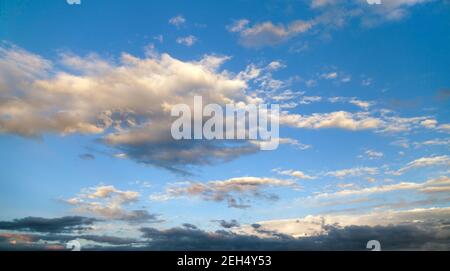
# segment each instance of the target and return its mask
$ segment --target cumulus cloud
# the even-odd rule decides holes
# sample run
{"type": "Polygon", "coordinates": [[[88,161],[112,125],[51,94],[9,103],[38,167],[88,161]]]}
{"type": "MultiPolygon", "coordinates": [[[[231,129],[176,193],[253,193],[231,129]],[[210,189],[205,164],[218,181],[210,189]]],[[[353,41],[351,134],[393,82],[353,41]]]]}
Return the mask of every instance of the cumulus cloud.
{"type": "Polygon", "coordinates": [[[381,185],[363,188],[351,189],[346,189],[331,193],[320,193],[314,196],[317,199],[337,197],[344,197],[366,195],[382,193],[386,193],[395,191],[410,190],[416,191],[420,193],[444,193],[450,191],[450,178],[446,176],[437,178],[431,179],[421,183],[411,182],[401,182],[393,184],[385,185],[381,185]]]}
{"type": "MultiPolygon", "coordinates": [[[[147,244],[147,249],[180,250],[295,250],[366,250],[367,241],[375,239],[381,242],[383,250],[447,250],[450,234],[443,221],[435,221],[431,223],[408,223],[397,225],[377,225],[373,226],[363,225],[356,225],[342,226],[338,224],[332,224],[318,223],[319,233],[314,235],[297,237],[274,230],[269,230],[266,223],[253,228],[255,234],[246,234],[227,231],[220,231],[210,232],[197,229],[175,228],[166,229],[142,228],[143,237],[149,240],[147,244]]],[[[297,222],[285,223],[286,226],[297,228],[297,222]]]]}
{"type": "Polygon", "coordinates": [[[450,235],[448,228],[449,208],[430,208],[428,209],[413,209],[401,211],[387,211],[353,215],[329,215],[329,214],[310,216],[295,219],[273,220],[238,226],[237,221],[216,220],[225,228],[223,230],[211,231],[203,230],[189,223],[185,223],[180,227],[161,229],[146,227],[139,227],[140,237],[132,238],[125,238],[113,235],[95,234],[26,234],[15,232],[6,232],[0,233],[0,250],[64,250],[66,241],[76,239],[83,242],[83,250],[214,250],[359,250],[366,250],[366,241],[375,239],[381,242],[383,250],[448,250],[450,235]]]}
{"type": "Polygon", "coordinates": [[[448,138],[444,139],[436,138],[434,139],[427,140],[420,142],[413,142],[414,146],[418,147],[429,146],[450,146],[450,139],[448,138]]]}
{"type": "MultiPolygon", "coordinates": [[[[345,2],[332,0],[311,0],[309,4],[310,9],[314,12],[315,16],[306,20],[294,20],[286,24],[276,23],[269,21],[262,22],[251,25],[249,20],[245,19],[237,20],[226,28],[231,32],[238,33],[239,41],[243,46],[256,48],[266,46],[274,46],[285,42],[303,33],[310,32],[314,34],[329,33],[329,32],[343,27],[348,24],[353,20],[357,20],[363,27],[373,27],[385,22],[399,21],[407,16],[411,8],[417,5],[434,1],[432,0],[405,0],[385,1],[380,5],[369,5],[366,0],[354,0],[345,2]]],[[[337,78],[337,74],[331,73],[329,79],[337,78]]]]}
{"type": "Polygon", "coordinates": [[[169,186],[163,194],[155,194],[150,196],[150,200],[166,200],[181,197],[189,197],[196,196],[208,201],[214,201],[219,202],[226,201],[229,207],[236,208],[246,208],[250,207],[250,198],[253,197],[271,200],[277,200],[279,196],[264,191],[264,189],[271,187],[289,187],[294,189],[299,188],[295,181],[272,178],[253,177],[238,177],[219,181],[210,181],[206,183],[191,182],[169,186]]]}
{"type": "Polygon", "coordinates": [[[70,250],[66,247],[67,241],[76,240],[82,243],[82,250],[96,250],[128,248],[140,245],[141,241],[133,238],[127,238],[116,236],[107,235],[81,234],[72,234],[38,233],[40,234],[32,233],[23,233],[10,232],[6,233],[0,233],[0,250],[12,250],[41,251],[56,250],[65,251],[70,250]]]}
{"type": "Polygon", "coordinates": [[[341,27],[351,20],[358,19],[362,26],[369,27],[373,27],[385,22],[398,21],[407,17],[411,8],[418,5],[434,1],[432,0],[390,0],[384,1],[379,5],[369,5],[366,0],[354,0],[343,3],[341,1],[331,0],[312,0],[310,3],[310,8],[320,13],[315,20],[321,22],[325,25],[330,25],[336,27],[341,27]]]}
{"type": "MultiPolygon", "coordinates": [[[[183,174],[188,174],[192,166],[225,162],[241,156],[258,152],[260,144],[246,140],[242,141],[208,140],[173,140],[170,130],[173,119],[170,115],[171,107],[181,103],[193,107],[193,96],[202,96],[204,104],[214,103],[223,106],[229,103],[242,105],[263,103],[264,99],[259,97],[260,92],[252,91],[250,85],[257,84],[269,101],[282,101],[296,98],[303,94],[286,90],[279,95],[272,91],[285,88],[285,83],[271,77],[271,71],[283,67],[280,62],[271,62],[265,69],[250,65],[243,71],[235,73],[219,69],[229,56],[207,55],[197,61],[182,61],[165,54],[150,52],[142,59],[123,52],[119,61],[104,59],[94,53],[83,57],[68,53],[61,54],[56,65],[51,61],[16,47],[4,45],[0,47],[0,132],[35,137],[47,133],[69,134],[76,133],[97,135],[102,143],[110,147],[112,156],[164,168],[183,174]]],[[[340,111],[307,115],[293,114],[284,111],[280,117],[280,123],[289,126],[311,129],[338,128],[356,131],[369,129],[384,132],[408,131],[415,128],[425,128],[421,124],[428,117],[402,118],[390,115],[375,116],[370,112],[354,112],[340,111]]],[[[299,145],[292,140],[280,141],[305,149],[310,145],[299,145]]],[[[312,97],[301,100],[306,103],[320,100],[312,97]]]]}
{"type": "Polygon", "coordinates": [[[82,57],[71,54],[61,54],[58,62],[62,63],[63,68],[57,67],[50,61],[19,48],[11,46],[0,48],[0,132],[18,134],[24,136],[39,136],[44,133],[51,132],[62,134],[78,133],[99,135],[103,143],[120,151],[124,157],[143,163],[157,166],[180,172],[186,172],[185,168],[191,165],[208,164],[230,160],[245,154],[256,152],[259,147],[248,142],[214,142],[174,141],[170,133],[170,127],[173,120],[170,115],[170,110],[175,104],[184,103],[192,107],[194,95],[202,96],[204,103],[215,103],[221,105],[229,103],[244,103],[255,100],[246,95],[247,83],[241,76],[217,69],[229,57],[207,56],[198,61],[183,61],[173,58],[167,54],[157,55],[151,54],[142,59],[123,53],[119,63],[105,60],[94,54],[82,57]]]}
{"type": "MultiPolygon", "coordinates": [[[[415,117],[401,117],[388,110],[371,111],[367,110],[373,104],[370,102],[365,102],[355,98],[333,97],[328,100],[333,103],[340,101],[346,101],[361,107],[365,111],[356,112],[342,111],[338,111],[323,113],[313,113],[309,115],[293,114],[283,111],[280,115],[280,124],[298,128],[315,129],[337,128],[342,129],[355,131],[362,130],[372,130],[379,133],[391,134],[400,133],[404,133],[425,128],[422,122],[430,118],[425,116],[415,117]]],[[[439,125],[435,128],[438,129],[439,125]]]]}
{"type": "MultiPolygon", "coordinates": [[[[294,237],[317,236],[325,233],[323,225],[338,225],[342,227],[353,226],[367,226],[369,227],[395,225],[408,225],[415,224],[424,227],[430,226],[437,223],[442,227],[441,223],[445,224],[448,220],[450,212],[450,208],[446,208],[427,208],[403,210],[398,211],[394,210],[380,211],[374,211],[365,213],[351,214],[330,214],[310,215],[303,217],[290,219],[270,220],[257,222],[259,229],[266,229],[268,232],[273,231],[294,237]]],[[[248,234],[258,234],[251,225],[243,225],[239,230],[248,234]]],[[[265,236],[263,234],[259,236],[265,236]]]]}
{"type": "Polygon", "coordinates": [[[65,200],[66,203],[72,205],[76,212],[85,213],[101,217],[106,219],[110,219],[127,221],[131,223],[146,222],[160,222],[157,215],[151,214],[146,210],[128,210],[126,206],[139,200],[140,194],[134,191],[123,191],[111,186],[102,185],[100,186],[87,189],[75,197],[65,200]]]}
{"type": "Polygon", "coordinates": [[[254,47],[273,46],[284,42],[302,33],[304,33],[311,29],[313,25],[311,22],[299,20],[293,21],[287,25],[279,24],[274,24],[270,21],[259,23],[249,26],[249,21],[245,19],[242,19],[227,27],[229,31],[238,33],[240,43],[247,47],[254,47]]]}
{"type": "Polygon", "coordinates": [[[320,102],[322,99],[322,97],[318,96],[302,96],[299,102],[299,104],[304,104],[302,105],[310,104],[316,102],[320,102]]]}
{"type": "Polygon", "coordinates": [[[378,151],[372,150],[369,150],[365,151],[366,156],[370,159],[378,159],[383,157],[384,155],[383,153],[378,151]]]}

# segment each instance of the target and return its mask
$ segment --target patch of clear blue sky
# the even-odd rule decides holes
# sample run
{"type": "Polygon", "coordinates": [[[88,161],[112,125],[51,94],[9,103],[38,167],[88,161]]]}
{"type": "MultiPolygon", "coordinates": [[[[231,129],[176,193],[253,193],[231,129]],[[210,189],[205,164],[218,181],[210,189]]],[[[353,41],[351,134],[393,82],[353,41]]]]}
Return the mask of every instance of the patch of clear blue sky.
{"type": "MultiPolygon", "coordinates": [[[[130,1],[82,0],[82,5],[69,5],[63,0],[41,1],[5,1],[0,4],[0,40],[7,41],[50,59],[55,59],[59,52],[72,52],[81,56],[94,52],[102,56],[117,59],[122,51],[143,57],[145,46],[153,42],[159,52],[166,52],[181,60],[193,60],[212,53],[233,57],[224,67],[237,73],[251,63],[268,63],[273,60],[281,60],[288,67],[273,74],[275,78],[284,79],[298,75],[307,79],[325,71],[328,66],[352,75],[352,83],[336,85],[329,82],[320,82],[317,87],[307,88],[296,81],[291,88],[295,91],[306,91],[306,95],[358,97],[363,100],[373,100],[385,107],[392,107],[403,116],[433,115],[442,123],[450,122],[448,103],[436,102],[436,91],[450,88],[450,13],[439,10],[434,3],[419,10],[412,10],[412,14],[399,22],[388,23],[372,28],[365,28],[354,22],[331,33],[332,39],[325,40],[313,35],[300,36],[278,46],[257,49],[245,48],[238,44],[237,36],[227,31],[225,27],[237,19],[246,18],[253,23],[269,20],[279,24],[298,19],[309,19],[314,16],[302,1],[130,1]],[[193,47],[186,47],[176,43],[176,37],[194,35],[199,39],[193,47]],[[181,14],[187,19],[186,24],[178,28],[168,24],[169,18],[181,14]],[[301,53],[293,53],[288,49],[298,42],[309,42],[309,49],[301,53]],[[361,80],[367,77],[373,78],[373,86],[361,87],[361,80]],[[164,35],[164,42],[160,43],[153,38],[158,35],[164,35]],[[397,100],[405,101],[404,106],[398,105],[397,100]],[[431,107],[438,107],[433,111],[424,110],[431,107]]],[[[136,189],[129,183],[137,180],[148,181],[154,185],[144,192],[142,203],[153,211],[182,220],[189,217],[179,214],[180,201],[161,203],[148,203],[147,196],[153,191],[161,191],[166,183],[187,179],[163,170],[93,152],[97,159],[88,161],[79,158],[80,154],[92,152],[85,148],[104,149],[94,140],[98,137],[44,135],[41,140],[20,138],[9,135],[0,135],[0,219],[31,215],[54,216],[66,213],[69,208],[57,200],[73,196],[82,188],[94,186],[102,182],[123,189],[136,189]]],[[[225,164],[199,168],[191,179],[200,181],[217,180],[241,176],[274,176],[273,168],[297,169],[312,173],[358,166],[381,166],[384,162],[400,166],[421,155],[449,153],[447,148],[421,149],[402,158],[397,155],[398,149],[389,144],[395,137],[389,138],[369,131],[353,132],[332,129],[316,131],[283,128],[281,136],[295,138],[314,147],[308,150],[300,151],[288,146],[281,146],[279,150],[246,156],[225,164]],[[356,157],[368,149],[374,149],[385,153],[383,160],[362,160],[356,157]]],[[[182,205],[194,212],[199,220],[234,218],[245,220],[269,219],[270,215],[230,209],[223,203],[183,201],[182,205]]],[[[309,195],[327,184],[341,182],[335,179],[326,178],[318,181],[301,181],[304,191],[277,191],[283,200],[309,195]]],[[[352,109],[351,105],[321,103],[299,107],[300,113],[327,112],[338,109],[352,109]]],[[[410,136],[411,140],[427,139],[443,136],[432,132],[410,136]]],[[[411,176],[416,182],[430,175],[425,172],[411,176]]],[[[309,212],[300,208],[287,214],[304,215],[309,212]]],[[[258,208],[269,207],[271,203],[259,202],[258,208]]],[[[284,216],[282,211],[275,216],[284,216]]]]}

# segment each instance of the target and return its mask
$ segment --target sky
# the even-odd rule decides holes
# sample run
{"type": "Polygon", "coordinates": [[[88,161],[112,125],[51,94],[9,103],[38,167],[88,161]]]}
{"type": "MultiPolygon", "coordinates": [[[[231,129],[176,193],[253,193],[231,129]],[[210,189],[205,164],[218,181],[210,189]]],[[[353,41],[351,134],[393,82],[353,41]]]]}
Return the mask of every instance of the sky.
{"type": "Polygon", "coordinates": [[[367,241],[379,240],[384,250],[450,250],[450,135],[450,2],[434,0],[382,0],[380,5],[371,5],[362,0],[231,1],[136,1],[96,0],[0,1],[0,250],[65,250],[67,241],[78,240],[85,250],[365,250],[367,241]],[[179,103],[191,104],[199,94],[207,104],[279,104],[280,144],[276,150],[261,150],[259,141],[175,140],[170,136],[170,108],[179,103]]]}

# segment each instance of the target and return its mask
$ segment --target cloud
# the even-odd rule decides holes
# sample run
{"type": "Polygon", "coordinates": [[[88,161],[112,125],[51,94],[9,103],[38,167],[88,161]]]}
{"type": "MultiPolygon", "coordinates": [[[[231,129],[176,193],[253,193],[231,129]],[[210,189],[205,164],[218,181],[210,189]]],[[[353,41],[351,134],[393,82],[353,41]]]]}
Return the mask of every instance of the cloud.
{"type": "Polygon", "coordinates": [[[265,237],[224,231],[209,232],[197,229],[173,228],[162,230],[151,228],[142,228],[143,237],[148,239],[147,249],[152,250],[192,250],[196,251],[217,250],[256,250],[260,251],[273,250],[366,250],[367,241],[375,239],[381,242],[383,250],[445,250],[449,248],[450,233],[441,221],[430,224],[410,223],[402,225],[370,226],[359,225],[343,226],[328,224],[319,225],[322,229],[322,233],[317,235],[296,238],[289,235],[265,229],[264,226],[257,228],[257,232],[265,234],[265,237]]]}
{"type": "Polygon", "coordinates": [[[36,137],[49,132],[65,135],[75,133],[98,135],[103,143],[119,151],[125,157],[146,164],[161,167],[185,174],[188,166],[210,164],[231,160],[243,155],[259,151],[257,146],[248,142],[239,142],[175,140],[171,137],[170,128],[173,120],[169,111],[175,104],[184,103],[192,107],[194,95],[203,96],[204,103],[215,103],[223,106],[228,103],[249,103],[255,99],[247,95],[247,81],[241,78],[241,74],[233,74],[227,71],[218,71],[219,66],[229,57],[205,56],[197,61],[183,61],[173,58],[167,54],[150,54],[143,58],[139,58],[123,53],[119,62],[105,60],[94,54],[82,57],[66,53],[61,55],[58,61],[61,65],[56,66],[50,61],[13,46],[0,48],[0,133],[16,134],[29,137],[36,137]]]}
{"type": "Polygon", "coordinates": [[[432,0],[392,0],[384,1],[379,5],[369,5],[366,0],[357,0],[347,1],[344,3],[334,0],[312,0],[310,3],[310,8],[320,13],[315,19],[316,23],[321,23],[325,26],[341,27],[353,19],[359,20],[360,24],[365,27],[373,27],[381,24],[387,22],[399,21],[407,17],[411,8],[417,5],[434,1],[432,0]]]}
{"type": "Polygon", "coordinates": [[[70,5],[75,5],[73,4],[77,5],[80,5],[81,4],[81,0],[66,0],[66,2],[70,5]]]}
{"type": "Polygon", "coordinates": [[[318,96],[305,96],[301,97],[301,98],[299,102],[299,104],[305,104],[303,105],[310,104],[316,102],[320,102],[322,99],[322,97],[318,96]]]}
{"type": "Polygon", "coordinates": [[[185,24],[186,20],[182,15],[177,15],[177,16],[170,18],[168,22],[170,23],[168,24],[174,25],[178,27],[184,24],[185,24]]]}
{"type": "Polygon", "coordinates": [[[306,32],[312,28],[311,22],[299,20],[293,21],[287,25],[279,24],[276,25],[269,21],[255,24],[253,26],[249,26],[249,21],[245,19],[242,19],[227,27],[229,31],[238,33],[240,42],[243,46],[250,47],[254,47],[273,46],[284,42],[302,33],[306,32]]]}
{"type": "MultiPolygon", "coordinates": [[[[406,133],[414,130],[418,130],[431,127],[426,127],[421,123],[425,120],[429,120],[427,116],[413,117],[401,117],[389,110],[385,109],[369,111],[368,109],[373,103],[361,101],[355,98],[335,97],[327,99],[332,103],[345,101],[361,107],[364,111],[357,112],[339,111],[320,113],[313,113],[309,115],[293,114],[283,111],[280,115],[280,124],[298,128],[315,129],[337,128],[341,129],[354,131],[365,130],[373,130],[378,133],[392,134],[397,133],[406,133]]],[[[441,129],[441,126],[436,126],[436,129],[441,129]]]]}
{"type": "Polygon", "coordinates": [[[361,108],[361,109],[368,110],[370,106],[371,106],[374,104],[373,102],[365,101],[360,100],[355,97],[349,97],[351,98],[345,97],[332,97],[328,99],[330,103],[345,102],[352,104],[361,108]]]}
{"type": "Polygon", "coordinates": [[[335,111],[337,112],[325,113],[314,113],[309,116],[304,116],[297,114],[288,114],[280,115],[280,124],[283,124],[299,128],[319,129],[322,128],[338,128],[350,130],[360,130],[375,129],[381,127],[382,123],[383,123],[380,119],[369,116],[367,113],[360,112],[356,113],[352,113],[344,111],[335,111]]]}
{"type": "Polygon", "coordinates": [[[431,128],[436,128],[437,122],[435,119],[428,119],[421,121],[421,123],[420,124],[425,127],[428,128],[433,129],[431,128]]]}
{"type": "Polygon", "coordinates": [[[321,78],[328,79],[326,80],[335,79],[338,77],[338,73],[336,72],[329,72],[331,73],[326,73],[321,75],[321,78]]]}
{"type": "Polygon", "coordinates": [[[414,146],[418,147],[429,146],[450,146],[450,138],[443,139],[435,138],[436,139],[427,140],[420,142],[413,142],[414,146]]]}
{"type": "MultiPolygon", "coordinates": [[[[417,5],[434,1],[432,0],[405,0],[385,1],[380,5],[370,5],[364,0],[341,1],[329,0],[313,0],[309,2],[309,6],[314,16],[306,20],[294,20],[286,24],[276,23],[269,21],[262,22],[251,25],[249,19],[243,19],[235,21],[227,27],[228,31],[238,34],[240,44],[246,47],[257,48],[267,46],[272,46],[284,43],[297,36],[303,33],[310,32],[315,35],[325,35],[329,36],[330,32],[350,24],[351,20],[355,20],[365,27],[373,27],[386,22],[399,21],[407,16],[411,8],[417,5]]],[[[330,74],[330,79],[337,77],[337,74],[330,74]]]]}
{"type": "Polygon", "coordinates": [[[10,232],[6,233],[0,233],[0,250],[24,250],[28,251],[55,250],[65,251],[70,250],[66,247],[67,241],[76,240],[82,243],[82,249],[85,250],[119,249],[124,247],[134,247],[135,245],[139,246],[142,241],[132,238],[125,238],[116,236],[87,234],[70,234],[72,235],[55,233],[43,234],[34,234],[13,233],[10,232]]]}
{"type": "Polygon", "coordinates": [[[354,177],[355,176],[371,175],[375,175],[378,174],[378,169],[375,167],[357,167],[353,168],[339,170],[326,172],[325,174],[327,176],[333,176],[341,179],[350,176],[354,177]]]}
{"type": "Polygon", "coordinates": [[[79,157],[80,159],[85,160],[95,160],[95,156],[92,154],[87,153],[83,154],[80,154],[79,157]]]}
{"type": "Polygon", "coordinates": [[[311,180],[316,178],[317,177],[311,176],[310,176],[301,171],[297,170],[293,170],[291,169],[287,170],[276,169],[272,170],[274,171],[278,174],[293,177],[299,179],[304,179],[311,180]]]}
{"type": "Polygon", "coordinates": [[[131,223],[150,222],[161,222],[156,214],[151,214],[146,210],[129,210],[125,207],[131,203],[139,201],[140,193],[133,191],[124,191],[117,189],[113,186],[107,186],[103,185],[96,187],[86,189],[80,194],[75,197],[63,201],[73,206],[75,211],[82,213],[86,213],[108,219],[127,221],[131,223]]]}
{"type": "Polygon", "coordinates": [[[163,194],[155,194],[150,196],[150,200],[166,200],[181,197],[191,197],[196,196],[208,201],[214,201],[219,202],[226,201],[229,207],[236,208],[249,208],[250,197],[254,197],[269,200],[277,200],[278,198],[275,194],[271,194],[264,191],[263,188],[274,187],[283,187],[298,188],[298,185],[293,181],[273,178],[253,177],[238,177],[220,181],[210,181],[206,183],[193,182],[189,182],[185,184],[169,186],[163,194]]]}
{"type": "Polygon", "coordinates": [[[446,155],[441,156],[423,157],[412,161],[410,162],[405,166],[399,169],[395,174],[400,175],[412,169],[442,165],[446,165],[449,166],[450,164],[450,157],[446,155]]]}
{"type": "Polygon", "coordinates": [[[183,45],[190,47],[190,46],[194,45],[195,42],[196,44],[197,38],[195,36],[191,35],[184,37],[180,37],[176,39],[176,42],[183,45]]]}
{"type": "Polygon", "coordinates": [[[381,193],[386,193],[396,191],[409,190],[413,190],[422,193],[437,193],[446,192],[450,191],[450,177],[445,176],[434,179],[430,179],[422,183],[408,182],[401,182],[393,184],[368,187],[364,188],[352,189],[346,189],[331,193],[320,193],[314,196],[314,198],[319,199],[338,197],[347,197],[354,196],[367,195],[381,193]]]}
{"type": "Polygon", "coordinates": [[[369,150],[365,151],[365,153],[369,159],[378,159],[383,157],[385,155],[381,152],[380,152],[372,150],[369,150]]]}
{"type": "Polygon", "coordinates": [[[223,220],[213,220],[213,222],[217,222],[220,226],[226,229],[230,229],[232,228],[239,227],[240,225],[238,221],[234,219],[229,221],[223,220]]]}
{"type": "Polygon", "coordinates": [[[438,126],[438,129],[445,132],[450,133],[450,124],[442,124],[438,126]]]}
{"type": "Polygon", "coordinates": [[[91,218],[79,216],[64,216],[66,217],[55,218],[27,217],[19,219],[15,219],[12,221],[0,221],[0,229],[4,230],[25,231],[37,232],[58,233],[70,232],[79,231],[83,231],[89,229],[98,220],[94,218],[91,218]]]}
{"type": "MultiPolygon", "coordinates": [[[[97,141],[111,148],[106,153],[113,156],[163,168],[182,174],[189,174],[193,166],[226,162],[259,151],[259,145],[249,141],[201,140],[173,140],[170,129],[173,119],[170,115],[171,107],[181,103],[193,107],[193,95],[202,96],[204,104],[214,103],[224,106],[230,102],[243,105],[260,103],[264,101],[249,85],[258,84],[258,89],[271,91],[285,87],[288,83],[273,79],[270,72],[278,63],[261,69],[251,65],[237,74],[219,69],[229,56],[206,55],[199,60],[187,61],[176,59],[167,54],[149,53],[142,59],[123,52],[119,60],[103,59],[94,53],[83,57],[68,53],[61,54],[56,65],[51,61],[14,46],[0,46],[0,133],[16,134],[28,137],[38,137],[45,133],[55,133],[63,135],[76,133],[97,135],[97,141]]],[[[280,118],[280,123],[288,126],[311,129],[336,128],[351,130],[375,130],[381,132],[400,132],[423,127],[420,122],[430,118],[425,117],[405,118],[389,115],[376,116],[370,112],[357,112],[337,111],[326,113],[314,113],[310,115],[302,115],[283,112],[280,118]]],[[[282,94],[269,96],[270,101],[280,99],[292,99],[303,94],[285,90],[282,94]]],[[[317,98],[305,99],[304,102],[316,102],[317,98]]]]}
{"type": "MultiPolygon", "coordinates": [[[[341,227],[355,227],[362,226],[371,227],[381,226],[414,225],[428,229],[434,228],[435,225],[437,230],[448,222],[450,208],[442,208],[414,209],[395,211],[397,210],[375,211],[365,213],[349,214],[330,214],[310,215],[299,218],[261,221],[256,223],[259,225],[258,229],[264,229],[268,232],[276,232],[290,236],[295,237],[319,236],[327,233],[325,225],[338,225],[341,227]]],[[[239,230],[244,233],[249,234],[258,234],[258,236],[267,236],[257,231],[250,225],[244,225],[239,230]]]]}

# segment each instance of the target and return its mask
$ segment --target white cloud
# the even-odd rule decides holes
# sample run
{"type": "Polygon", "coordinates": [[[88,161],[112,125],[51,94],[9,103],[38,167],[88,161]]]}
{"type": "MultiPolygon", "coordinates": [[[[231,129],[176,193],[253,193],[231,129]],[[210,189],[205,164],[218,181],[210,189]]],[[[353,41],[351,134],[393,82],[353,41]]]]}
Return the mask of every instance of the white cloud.
{"type": "Polygon", "coordinates": [[[75,197],[65,200],[66,203],[74,206],[74,211],[81,213],[86,213],[90,215],[99,216],[106,219],[123,220],[133,222],[142,222],[155,220],[156,216],[148,213],[146,210],[129,210],[125,207],[133,202],[137,202],[140,197],[140,193],[133,191],[123,191],[111,186],[101,185],[96,187],[85,189],[80,194],[75,197]]]}
{"type": "Polygon", "coordinates": [[[189,47],[195,44],[197,40],[196,36],[190,35],[185,37],[180,37],[176,39],[176,42],[180,44],[182,44],[189,47]]]}
{"type": "Polygon", "coordinates": [[[445,165],[450,166],[450,157],[446,155],[441,156],[423,157],[410,162],[404,167],[400,168],[397,172],[394,172],[398,175],[400,175],[404,173],[409,170],[424,167],[428,167],[441,165],[445,165]]]}
{"type": "Polygon", "coordinates": [[[0,103],[0,132],[18,134],[25,136],[39,136],[43,133],[50,132],[62,134],[80,133],[87,134],[97,134],[102,137],[103,142],[123,153],[119,158],[129,158],[143,163],[155,165],[178,171],[180,165],[208,164],[216,159],[223,161],[243,154],[257,151],[257,147],[252,144],[223,144],[215,142],[174,142],[170,133],[171,120],[170,111],[172,106],[181,103],[192,105],[194,95],[203,96],[205,103],[214,103],[218,104],[255,102],[255,97],[247,96],[247,80],[243,79],[241,73],[233,74],[227,71],[218,71],[219,67],[229,57],[205,56],[197,61],[182,61],[174,58],[167,54],[149,54],[143,59],[124,53],[117,63],[113,60],[105,60],[93,54],[83,57],[70,54],[62,54],[57,62],[63,64],[57,67],[50,61],[21,49],[14,47],[6,48],[0,47],[0,91],[3,97],[0,103]]]}
{"type": "MultiPolygon", "coordinates": [[[[384,226],[405,224],[410,223],[416,223],[419,221],[446,221],[450,215],[450,207],[444,208],[426,208],[403,210],[398,210],[376,211],[359,214],[329,214],[309,215],[304,217],[289,219],[258,221],[257,224],[261,225],[260,228],[270,232],[274,231],[282,234],[286,234],[295,237],[313,236],[323,234],[323,225],[338,225],[342,227],[349,226],[376,226],[380,225],[384,226]]],[[[250,234],[259,234],[249,225],[243,225],[235,231],[241,231],[250,234]]]]}
{"type": "Polygon", "coordinates": [[[285,65],[280,61],[273,61],[269,63],[267,67],[270,71],[275,71],[286,67],[286,65],[285,65]]]}
{"type": "Polygon", "coordinates": [[[350,130],[358,130],[375,129],[380,127],[383,123],[381,120],[370,116],[366,113],[360,112],[356,113],[352,113],[344,111],[335,111],[337,112],[325,113],[315,113],[309,116],[304,116],[297,114],[286,114],[280,115],[280,123],[283,124],[299,128],[319,129],[322,128],[338,128],[350,130]]]}
{"type": "Polygon", "coordinates": [[[449,132],[450,134],[450,124],[442,124],[438,126],[438,129],[443,131],[445,132],[449,132]]]}
{"type": "Polygon", "coordinates": [[[227,27],[230,32],[234,32],[239,34],[239,39],[241,44],[247,47],[252,47],[273,46],[285,42],[293,37],[306,32],[312,28],[312,23],[305,21],[299,20],[291,22],[287,26],[280,24],[274,24],[270,21],[254,24],[253,26],[249,26],[249,21],[244,19],[236,22],[232,25],[227,27]]]}
{"type": "Polygon", "coordinates": [[[357,99],[352,99],[348,102],[362,108],[363,109],[367,110],[371,105],[371,103],[366,101],[362,101],[357,99]]]}
{"type": "Polygon", "coordinates": [[[330,171],[324,174],[328,176],[333,176],[341,179],[350,176],[354,177],[355,176],[374,175],[378,174],[378,169],[374,167],[355,167],[357,168],[341,169],[343,170],[330,171]]]}
{"type": "Polygon", "coordinates": [[[310,104],[316,102],[320,102],[322,99],[322,97],[318,96],[302,96],[299,102],[299,104],[305,104],[303,105],[310,104]]]}
{"type": "Polygon", "coordinates": [[[169,24],[174,25],[178,27],[184,24],[185,24],[186,20],[182,15],[178,15],[169,19],[169,24]]]}
{"type": "Polygon", "coordinates": [[[329,80],[338,78],[338,73],[336,72],[331,72],[329,73],[325,73],[321,75],[321,79],[322,78],[329,80]]]}
{"type": "Polygon", "coordinates": [[[236,21],[231,25],[226,28],[231,32],[240,32],[246,28],[249,23],[249,20],[245,19],[241,19],[236,21]]]}
{"type": "Polygon", "coordinates": [[[383,157],[385,155],[381,152],[380,152],[372,150],[367,150],[365,153],[369,159],[378,159],[383,157]]]}
{"type": "Polygon", "coordinates": [[[308,175],[303,172],[298,170],[294,170],[290,169],[288,170],[274,169],[275,170],[272,170],[278,174],[293,177],[298,179],[302,179],[311,180],[316,178],[316,177],[308,175]]]}
{"type": "Polygon", "coordinates": [[[437,121],[434,119],[428,119],[421,121],[421,125],[427,128],[435,128],[437,125],[437,121]]]}
{"type": "Polygon", "coordinates": [[[450,138],[444,139],[435,138],[435,139],[428,140],[420,142],[416,142],[412,143],[417,147],[430,146],[450,146],[450,138]]]}

